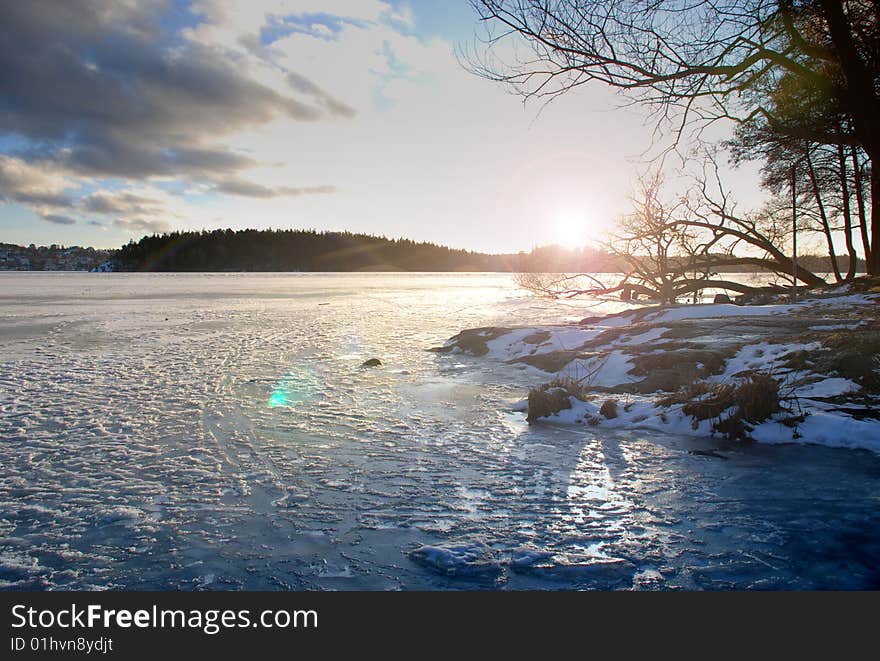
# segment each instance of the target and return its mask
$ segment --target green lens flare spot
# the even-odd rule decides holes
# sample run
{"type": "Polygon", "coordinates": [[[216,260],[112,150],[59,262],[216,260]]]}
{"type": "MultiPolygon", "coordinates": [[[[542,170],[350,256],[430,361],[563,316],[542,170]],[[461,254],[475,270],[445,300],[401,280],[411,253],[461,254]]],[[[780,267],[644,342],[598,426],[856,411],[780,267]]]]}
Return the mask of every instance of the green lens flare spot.
{"type": "Polygon", "coordinates": [[[269,408],[286,407],[294,407],[313,398],[319,389],[319,380],[310,368],[298,368],[289,372],[279,380],[268,400],[267,404],[269,408]]]}

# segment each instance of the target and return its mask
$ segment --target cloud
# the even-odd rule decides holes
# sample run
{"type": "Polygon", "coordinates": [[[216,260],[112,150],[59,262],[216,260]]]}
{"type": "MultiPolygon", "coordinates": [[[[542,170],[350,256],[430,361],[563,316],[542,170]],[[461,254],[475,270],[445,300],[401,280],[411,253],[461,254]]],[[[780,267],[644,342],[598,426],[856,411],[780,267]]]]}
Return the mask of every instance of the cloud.
{"type": "Polygon", "coordinates": [[[161,202],[154,199],[128,192],[117,193],[97,192],[84,197],[82,203],[85,210],[100,214],[130,214],[159,213],[161,208],[161,202]]]}
{"type": "Polygon", "coordinates": [[[73,199],[63,191],[69,184],[63,177],[54,172],[50,168],[30,165],[21,159],[0,155],[0,198],[8,202],[23,204],[41,208],[50,207],[58,207],[65,208],[73,206],[73,199]]]}
{"type": "Polygon", "coordinates": [[[284,186],[273,188],[241,179],[231,178],[218,182],[214,190],[228,194],[240,196],[260,198],[269,198],[283,196],[294,196],[320,194],[331,194],[336,192],[336,187],[327,185],[307,187],[288,187],[284,186]]]}
{"type": "Polygon", "coordinates": [[[77,221],[71,217],[62,215],[54,214],[45,214],[41,216],[42,220],[49,223],[59,225],[74,225],[77,221]]]}
{"type": "Polygon", "coordinates": [[[0,3],[0,61],[5,62],[0,90],[0,127],[31,142],[19,155],[29,160],[50,158],[75,172],[89,175],[135,177],[194,175],[235,171],[254,165],[252,160],[228,150],[216,141],[224,136],[280,118],[308,121],[334,116],[350,116],[351,110],[302,77],[302,84],[275,87],[259,77],[260,62],[239,57],[215,44],[188,40],[162,27],[165,3],[151,0],[134,3],[82,0],[0,3]]]}
{"type": "Polygon", "coordinates": [[[132,231],[146,231],[156,233],[169,231],[172,227],[166,221],[153,219],[138,218],[132,219],[114,219],[112,225],[117,228],[132,231]]]}
{"type": "Polygon", "coordinates": [[[308,195],[319,194],[331,194],[337,192],[336,186],[322,185],[321,186],[303,187],[282,187],[277,190],[281,193],[280,194],[288,196],[308,195]]]}
{"type": "MultiPolygon", "coordinates": [[[[119,229],[159,231],[170,228],[167,218],[186,219],[185,205],[172,195],[146,196],[133,192],[159,181],[177,183],[166,190],[218,193],[264,199],[335,192],[332,186],[292,187],[249,181],[240,174],[264,164],[260,154],[232,146],[240,135],[285,123],[313,125],[322,120],[354,118],[355,109],[319,84],[300,64],[295,73],[272,59],[260,43],[262,30],[277,18],[283,25],[292,10],[286,1],[255,0],[251,3],[193,1],[186,12],[197,24],[185,28],[179,19],[181,5],[167,0],[60,0],[0,3],[0,60],[5,64],[0,79],[0,138],[8,139],[0,149],[0,201],[28,206],[47,222],[70,225],[66,210],[122,217],[111,224],[119,229]],[[112,179],[112,191],[100,191],[112,179]]],[[[339,11],[346,21],[370,20],[389,8],[379,0],[322,2],[309,0],[297,4],[295,10],[320,14],[339,11]]]]}
{"type": "Polygon", "coordinates": [[[295,72],[289,72],[287,75],[287,82],[294,89],[311,96],[330,112],[331,114],[346,117],[353,117],[355,113],[354,109],[337,100],[323,90],[310,80],[295,72]]]}

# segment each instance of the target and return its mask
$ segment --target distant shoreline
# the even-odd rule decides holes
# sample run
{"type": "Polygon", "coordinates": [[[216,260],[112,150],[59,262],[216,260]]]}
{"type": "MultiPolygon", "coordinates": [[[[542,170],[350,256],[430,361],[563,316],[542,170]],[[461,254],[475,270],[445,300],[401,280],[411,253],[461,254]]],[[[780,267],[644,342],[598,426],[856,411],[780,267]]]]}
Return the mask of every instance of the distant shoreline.
{"type": "MultiPolygon", "coordinates": [[[[208,273],[391,272],[414,273],[590,273],[609,274],[625,272],[630,266],[600,249],[588,247],[573,249],[552,245],[532,248],[529,252],[491,254],[451,248],[430,243],[345,232],[322,232],[299,230],[216,230],[199,232],[179,232],[147,236],[116,249],[97,249],[89,247],[52,245],[42,246],[0,243],[0,271],[86,271],[208,273]]],[[[815,273],[833,272],[829,256],[803,255],[798,258],[801,265],[815,273]]],[[[723,270],[729,273],[752,273],[755,267],[732,265],[723,270]]],[[[864,272],[864,261],[859,261],[858,273],[864,272]]]]}

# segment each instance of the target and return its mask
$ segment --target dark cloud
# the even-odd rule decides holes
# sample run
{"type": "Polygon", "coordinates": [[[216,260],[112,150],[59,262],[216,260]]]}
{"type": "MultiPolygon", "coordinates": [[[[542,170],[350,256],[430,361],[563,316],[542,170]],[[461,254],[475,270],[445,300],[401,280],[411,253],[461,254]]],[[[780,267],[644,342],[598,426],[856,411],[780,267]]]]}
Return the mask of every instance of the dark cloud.
{"type": "Polygon", "coordinates": [[[150,0],[126,3],[108,0],[42,0],[38,2],[0,2],[0,132],[26,138],[31,146],[18,154],[29,160],[48,159],[70,170],[87,175],[132,178],[175,175],[196,178],[235,172],[253,164],[252,160],[219,147],[215,142],[219,136],[285,116],[300,120],[313,120],[333,115],[350,116],[353,111],[298,74],[288,78],[290,89],[305,100],[282,94],[253,79],[246,63],[222,49],[189,41],[163,31],[160,20],[166,3],[150,0]]]}
{"type": "Polygon", "coordinates": [[[215,191],[233,195],[261,198],[269,198],[274,197],[278,194],[271,188],[258,184],[240,179],[232,179],[230,178],[217,183],[215,191]]]}
{"type": "Polygon", "coordinates": [[[88,211],[100,214],[107,214],[156,213],[161,207],[156,200],[126,192],[120,193],[96,192],[82,199],[82,205],[88,211]]]}
{"type": "Polygon", "coordinates": [[[155,233],[167,231],[171,229],[170,225],[166,222],[162,220],[143,218],[134,218],[132,219],[115,219],[112,224],[117,228],[126,230],[155,232],[155,233]]]}
{"type": "Polygon", "coordinates": [[[98,221],[94,220],[90,220],[87,224],[91,226],[93,226],[98,227],[102,229],[106,229],[106,226],[102,223],[98,221]]]}
{"type": "Polygon", "coordinates": [[[44,214],[40,216],[43,221],[58,225],[71,225],[76,223],[76,220],[67,216],[55,214],[44,214]]]}
{"type": "Polygon", "coordinates": [[[326,185],[310,187],[282,187],[272,188],[237,178],[229,178],[216,183],[215,190],[227,194],[259,198],[269,198],[283,196],[296,196],[312,194],[329,194],[337,192],[335,187],[326,185]]]}
{"type": "Polygon", "coordinates": [[[15,191],[9,192],[0,190],[0,196],[6,201],[32,206],[70,207],[74,206],[74,202],[71,197],[60,193],[15,191]]]}

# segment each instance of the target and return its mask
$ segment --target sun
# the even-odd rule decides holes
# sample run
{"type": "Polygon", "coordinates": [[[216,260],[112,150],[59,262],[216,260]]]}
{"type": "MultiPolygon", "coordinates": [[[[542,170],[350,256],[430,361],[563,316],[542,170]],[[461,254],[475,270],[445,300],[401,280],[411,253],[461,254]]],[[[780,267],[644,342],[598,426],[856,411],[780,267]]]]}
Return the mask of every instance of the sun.
{"type": "Polygon", "coordinates": [[[585,213],[569,210],[560,210],[552,221],[551,232],[551,242],[570,249],[580,249],[590,241],[590,225],[585,213]]]}

